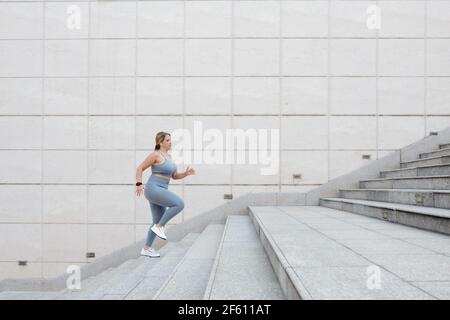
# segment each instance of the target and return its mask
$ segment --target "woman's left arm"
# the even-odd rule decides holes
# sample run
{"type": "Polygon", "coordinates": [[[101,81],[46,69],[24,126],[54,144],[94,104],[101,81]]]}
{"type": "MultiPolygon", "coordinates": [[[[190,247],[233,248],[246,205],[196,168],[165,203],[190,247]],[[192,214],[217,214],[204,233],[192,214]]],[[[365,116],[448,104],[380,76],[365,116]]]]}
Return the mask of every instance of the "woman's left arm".
{"type": "Polygon", "coordinates": [[[178,179],[182,179],[190,175],[195,174],[195,170],[193,168],[189,168],[189,166],[188,166],[185,171],[180,173],[176,171],[172,174],[172,178],[176,180],[178,179]]]}

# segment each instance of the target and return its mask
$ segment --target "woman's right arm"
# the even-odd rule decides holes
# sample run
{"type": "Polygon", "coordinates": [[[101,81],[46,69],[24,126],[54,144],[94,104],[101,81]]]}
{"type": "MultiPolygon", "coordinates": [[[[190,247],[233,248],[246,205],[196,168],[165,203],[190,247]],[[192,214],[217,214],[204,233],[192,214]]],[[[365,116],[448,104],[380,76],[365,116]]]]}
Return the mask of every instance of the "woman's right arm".
{"type": "MultiPolygon", "coordinates": [[[[142,173],[155,162],[156,158],[156,153],[152,152],[147,157],[138,167],[136,171],[136,182],[140,182],[142,183],[142,173]]],[[[136,186],[136,192],[138,196],[140,195],[144,187],[143,188],[143,185],[139,186],[136,186]]]]}

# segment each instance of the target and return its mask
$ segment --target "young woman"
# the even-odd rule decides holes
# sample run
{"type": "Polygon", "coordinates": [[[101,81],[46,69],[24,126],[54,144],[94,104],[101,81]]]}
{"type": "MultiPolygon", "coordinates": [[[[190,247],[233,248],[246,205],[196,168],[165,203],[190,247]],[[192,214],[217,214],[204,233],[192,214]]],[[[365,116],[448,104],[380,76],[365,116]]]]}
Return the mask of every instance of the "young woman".
{"type": "Polygon", "coordinates": [[[188,167],[185,171],[181,173],[177,172],[177,167],[168,152],[171,148],[171,137],[169,133],[165,132],[159,132],[155,137],[156,144],[155,149],[138,167],[136,173],[136,193],[139,197],[145,189],[144,194],[149,202],[153,218],[153,225],[149,228],[145,247],[141,251],[141,255],[152,257],[158,257],[161,255],[151,246],[156,236],[157,236],[167,241],[164,228],[168,221],[184,209],[184,202],[177,194],[167,189],[171,178],[176,179],[182,179],[195,173],[194,169],[188,167]],[[142,183],[142,172],[152,165],[152,173],[145,186],[142,183]]]}

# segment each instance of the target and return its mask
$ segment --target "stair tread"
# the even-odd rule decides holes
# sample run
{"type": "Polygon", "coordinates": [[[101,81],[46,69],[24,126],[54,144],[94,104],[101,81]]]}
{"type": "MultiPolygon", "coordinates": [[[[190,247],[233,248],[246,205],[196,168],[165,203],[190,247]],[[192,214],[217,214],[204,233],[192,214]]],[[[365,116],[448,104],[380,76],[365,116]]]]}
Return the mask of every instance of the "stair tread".
{"type": "Polygon", "coordinates": [[[387,170],[379,171],[382,172],[393,172],[404,171],[413,170],[415,169],[426,168],[441,167],[450,166],[450,163],[446,164],[439,164],[431,165],[419,166],[404,168],[400,168],[387,170]]]}
{"type": "Polygon", "coordinates": [[[442,217],[446,218],[450,218],[450,210],[448,209],[429,207],[420,206],[395,203],[378,201],[364,200],[355,199],[337,198],[327,197],[329,198],[322,198],[320,199],[331,201],[337,201],[351,203],[355,203],[365,205],[385,208],[423,214],[442,217]]]}
{"type": "Polygon", "coordinates": [[[442,148],[434,151],[419,153],[422,154],[429,154],[441,152],[446,151],[450,151],[450,147],[445,147],[447,148],[442,148]]]}
{"type": "Polygon", "coordinates": [[[350,188],[346,189],[341,189],[339,190],[346,191],[373,191],[394,192],[412,192],[433,193],[441,193],[450,194],[450,190],[434,189],[406,189],[398,188],[400,189],[395,189],[375,188],[377,189],[371,188],[363,188],[365,189],[357,188],[350,188]]]}
{"type": "MultiPolygon", "coordinates": [[[[302,206],[266,207],[248,206],[265,236],[269,245],[273,250],[273,255],[281,265],[279,269],[287,272],[286,282],[291,280],[293,289],[300,293],[301,299],[437,299],[432,293],[436,290],[437,282],[427,282],[427,286],[421,287],[411,284],[411,281],[430,281],[450,278],[450,270],[443,269],[450,267],[450,257],[443,255],[427,247],[434,241],[443,241],[450,238],[442,235],[398,224],[394,224],[369,217],[358,215],[335,209],[319,206],[302,206]],[[381,266],[382,290],[370,290],[367,286],[369,268],[381,266]],[[408,233],[411,237],[423,235],[423,245],[404,241],[400,237],[408,233]]],[[[444,298],[450,298],[450,292],[446,290],[444,298]]],[[[447,249],[450,253],[450,242],[447,249]]]]}
{"type": "Polygon", "coordinates": [[[432,157],[420,159],[411,160],[407,161],[402,161],[399,163],[403,164],[415,162],[421,162],[425,161],[430,160],[441,158],[450,157],[450,155],[442,155],[440,156],[432,157]]]}
{"type": "Polygon", "coordinates": [[[222,300],[227,299],[239,299],[262,300],[272,299],[274,300],[285,299],[279,283],[273,270],[269,259],[266,254],[263,246],[249,216],[247,215],[230,215],[228,217],[219,248],[217,252],[213,268],[209,279],[208,286],[205,292],[204,299],[222,300]]]}
{"type": "Polygon", "coordinates": [[[192,245],[171,275],[155,295],[153,299],[175,300],[184,299],[195,300],[202,299],[206,288],[211,270],[224,228],[224,224],[209,224],[192,245]]]}
{"type": "Polygon", "coordinates": [[[433,178],[431,179],[446,178],[450,178],[450,175],[435,175],[431,176],[423,176],[405,177],[392,177],[382,178],[368,179],[360,180],[361,182],[372,181],[379,181],[396,180],[415,179],[428,179],[433,178]]]}
{"type": "Polygon", "coordinates": [[[130,276],[133,286],[129,286],[124,289],[115,290],[111,290],[107,293],[126,294],[124,299],[127,300],[152,299],[162,285],[166,282],[168,278],[189,249],[195,242],[199,235],[198,233],[190,233],[183,238],[176,247],[171,248],[167,253],[158,258],[147,258],[153,261],[158,261],[148,268],[130,276]]]}

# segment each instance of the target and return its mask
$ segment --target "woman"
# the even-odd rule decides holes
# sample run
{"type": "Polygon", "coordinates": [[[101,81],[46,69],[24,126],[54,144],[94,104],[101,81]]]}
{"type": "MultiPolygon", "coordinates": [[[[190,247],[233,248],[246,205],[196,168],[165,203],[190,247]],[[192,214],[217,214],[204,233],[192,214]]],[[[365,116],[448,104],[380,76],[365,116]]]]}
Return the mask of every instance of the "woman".
{"type": "Polygon", "coordinates": [[[172,161],[172,157],[167,153],[171,148],[171,137],[169,133],[165,132],[159,132],[155,137],[156,144],[155,149],[141,164],[137,169],[136,176],[136,192],[137,196],[141,195],[145,188],[144,195],[149,202],[153,218],[153,225],[149,228],[145,247],[141,251],[141,255],[152,257],[158,257],[161,255],[151,246],[155,238],[157,236],[167,241],[164,227],[168,221],[184,209],[184,202],[179,196],[168,189],[170,178],[177,179],[181,179],[186,177],[195,173],[194,169],[187,167],[186,172],[178,173],[176,164],[172,161]],[[145,186],[142,183],[142,172],[145,170],[152,165],[152,173],[145,186]]]}

